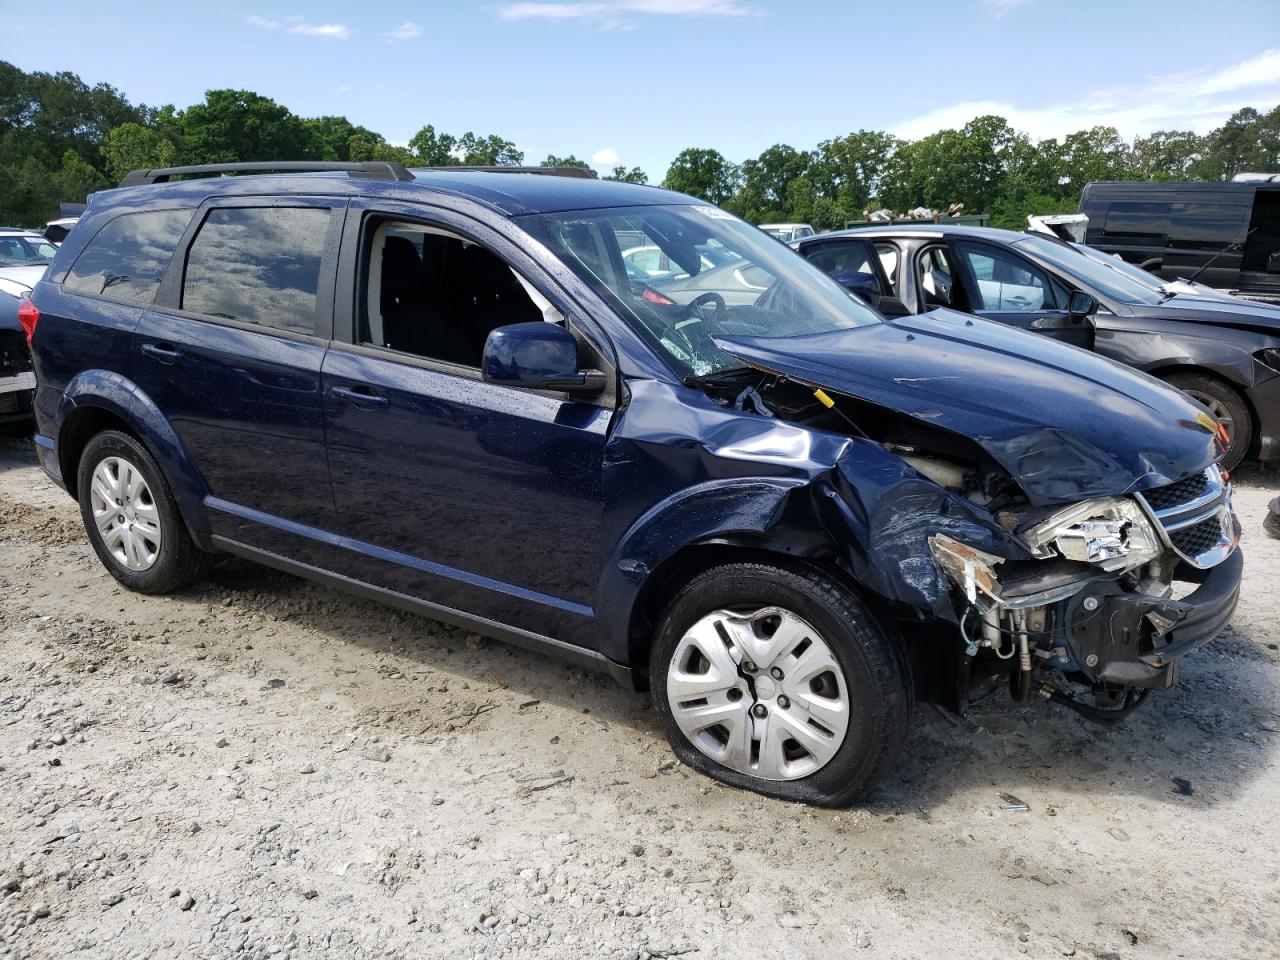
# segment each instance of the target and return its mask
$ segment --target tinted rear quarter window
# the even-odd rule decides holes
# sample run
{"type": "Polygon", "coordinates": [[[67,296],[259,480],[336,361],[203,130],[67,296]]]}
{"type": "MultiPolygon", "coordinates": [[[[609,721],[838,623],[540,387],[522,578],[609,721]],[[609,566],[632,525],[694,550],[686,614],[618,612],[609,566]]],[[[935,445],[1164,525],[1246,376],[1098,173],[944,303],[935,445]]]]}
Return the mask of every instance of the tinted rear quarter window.
{"type": "Polygon", "coordinates": [[[1107,210],[1104,229],[1107,236],[1118,236],[1152,238],[1161,238],[1167,233],[1171,204],[1164,201],[1125,201],[1112,203],[1107,210]]]}
{"type": "Polygon", "coordinates": [[[331,216],[328,208],[265,207],[261,208],[217,208],[210,211],[188,252],[181,306],[185,310],[296,333],[311,334],[315,331],[318,293],[331,216]]]}
{"type": "Polygon", "coordinates": [[[86,246],[67,275],[62,288],[67,291],[97,295],[115,300],[148,304],[153,302],[161,280],[177,245],[192,216],[192,211],[188,209],[144,212],[122,215],[106,224],[86,246]]]}

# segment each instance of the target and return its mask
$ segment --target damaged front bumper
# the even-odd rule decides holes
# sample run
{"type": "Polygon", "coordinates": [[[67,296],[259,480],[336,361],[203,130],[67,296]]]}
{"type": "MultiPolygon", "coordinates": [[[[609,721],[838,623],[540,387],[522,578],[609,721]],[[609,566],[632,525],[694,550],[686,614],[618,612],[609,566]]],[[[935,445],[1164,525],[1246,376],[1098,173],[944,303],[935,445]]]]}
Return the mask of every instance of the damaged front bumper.
{"type": "Polygon", "coordinates": [[[1238,547],[1240,527],[1231,505],[1230,489],[1217,468],[1135,498],[1111,498],[1066,509],[1022,536],[1034,559],[1008,561],[939,533],[929,540],[934,559],[951,582],[968,660],[982,653],[1012,663],[1012,689],[1019,700],[1031,689],[1033,671],[1046,681],[1043,692],[1084,684],[1097,693],[1168,688],[1176,682],[1179,659],[1221,633],[1236,608],[1244,561],[1238,547]],[[1185,597],[1174,597],[1174,584],[1196,585],[1185,597]]]}
{"type": "Polygon", "coordinates": [[[1243,569],[1243,555],[1238,549],[1222,562],[1206,571],[1185,565],[1176,572],[1176,580],[1198,582],[1196,589],[1181,599],[1151,597],[1123,591],[1115,581],[1092,584],[1065,603],[1065,621],[1068,625],[1069,665],[1084,674],[1090,682],[1137,688],[1164,689],[1176,683],[1178,663],[1182,657],[1218,636],[1228,623],[1237,605],[1243,569]]]}

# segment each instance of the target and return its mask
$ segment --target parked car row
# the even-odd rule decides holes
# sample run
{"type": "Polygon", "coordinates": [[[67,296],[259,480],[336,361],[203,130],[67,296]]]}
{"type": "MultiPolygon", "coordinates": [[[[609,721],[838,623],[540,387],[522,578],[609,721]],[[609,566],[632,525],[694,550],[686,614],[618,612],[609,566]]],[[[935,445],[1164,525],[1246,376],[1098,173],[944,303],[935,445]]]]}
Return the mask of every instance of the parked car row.
{"type": "Polygon", "coordinates": [[[29,352],[18,317],[20,301],[30,293],[52,259],[57,247],[41,235],[27,230],[0,227],[0,425],[23,421],[30,418],[35,384],[29,352]]]}
{"type": "Polygon", "coordinates": [[[88,538],[107,571],[129,589],[158,594],[190,584],[216,554],[233,554],[607,671],[652,695],[664,730],[681,761],[726,783],[797,801],[844,804],[868,790],[893,766],[920,700],[963,711],[971,687],[999,678],[1018,700],[1036,694],[1096,719],[1115,720],[1175,681],[1180,660],[1220,631],[1235,607],[1243,567],[1218,423],[1183,393],[1099,354],[1139,325],[1162,330],[1133,283],[1056,241],[934,228],[801,240],[807,260],[717,207],[657,188],[583,178],[581,171],[406,170],[395,163],[301,164],[257,176],[240,164],[137,172],[92,202],[18,312],[36,367],[36,449],[43,469],[78,501],[88,538]],[[827,272],[873,277],[883,315],[852,296],[827,272]]]}
{"type": "Polygon", "coordinates": [[[1230,470],[1248,455],[1267,461],[1280,457],[1280,307],[1244,300],[1181,281],[1168,282],[1093,249],[1043,235],[973,227],[934,225],[900,225],[823,234],[792,245],[804,256],[863,295],[875,295],[878,310],[890,317],[924,314],[939,308],[953,309],[1084,348],[1142,370],[1190,394],[1211,412],[1221,426],[1228,445],[1222,464],[1230,470]]]}

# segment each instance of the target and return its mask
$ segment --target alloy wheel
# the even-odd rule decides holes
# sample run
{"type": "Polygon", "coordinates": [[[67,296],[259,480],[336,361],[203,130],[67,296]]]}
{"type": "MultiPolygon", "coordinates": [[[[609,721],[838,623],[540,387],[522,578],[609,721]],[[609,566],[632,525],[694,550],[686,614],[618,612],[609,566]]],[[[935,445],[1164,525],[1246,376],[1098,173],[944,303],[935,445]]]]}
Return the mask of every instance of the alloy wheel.
{"type": "Polygon", "coordinates": [[[1192,389],[1183,391],[1193,399],[1206,407],[1225,431],[1229,443],[1234,441],[1234,421],[1228,406],[1214,395],[1192,389]]]}
{"type": "Polygon", "coordinates": [[[767,607],[748,612],[720,610],[707,614],[689,628],[676,646],[668,671],[666,693],[675,722],[689,742],[708,757],[739,773],[767,780],[793,780],[816,773],[834,757],[846,738],[850,711],[848,692],[841,668],[831,648],[813,627],[795,614],[781,607],[767,607]]]}
{"type": "Polygon", "coordinates": [[[93,470],[90,492],[92,514],[99,533],[107,550],[118,563],[130,570],[140,572],[150,569],[156,563],[162,543],[162,532],[158,509],[149,486],[137,466],[122,457],[105,457],[93,470]]]}

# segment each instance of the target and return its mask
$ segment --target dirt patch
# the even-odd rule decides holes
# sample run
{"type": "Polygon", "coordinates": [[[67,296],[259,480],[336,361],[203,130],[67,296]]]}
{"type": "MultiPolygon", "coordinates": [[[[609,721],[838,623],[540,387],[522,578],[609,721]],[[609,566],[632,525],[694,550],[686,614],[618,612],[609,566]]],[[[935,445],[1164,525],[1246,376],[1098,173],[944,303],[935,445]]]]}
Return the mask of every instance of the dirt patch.
{"type": "Polygon", "coordinates": [[[1052,704],[1013,705],[993,694],[961,720],[924,708],[900,766],[868,802],[847,811],[816,811],[721,788],[674,763],[645,699],[603,677],[239,562],[226,561],[191,591],[159,599],[127,594],[102,570],[84,541],[74,504],[44,480],[26,443],[0,442],[0,790],[0,943],[16,957],[483,957],[596,958],[755,956],[792,959],[839,957],[953,957],[1280,957],[1280,778],[1275,765],[1280,742],[1280,541],[1266,539],[1259,526],[1277,475],[1242,471],[1237,500],[1246,525],[1247,585],[1231,631],[1188,661],[1182,682],[1116,729],[1097,728],[1052,704]]]}

